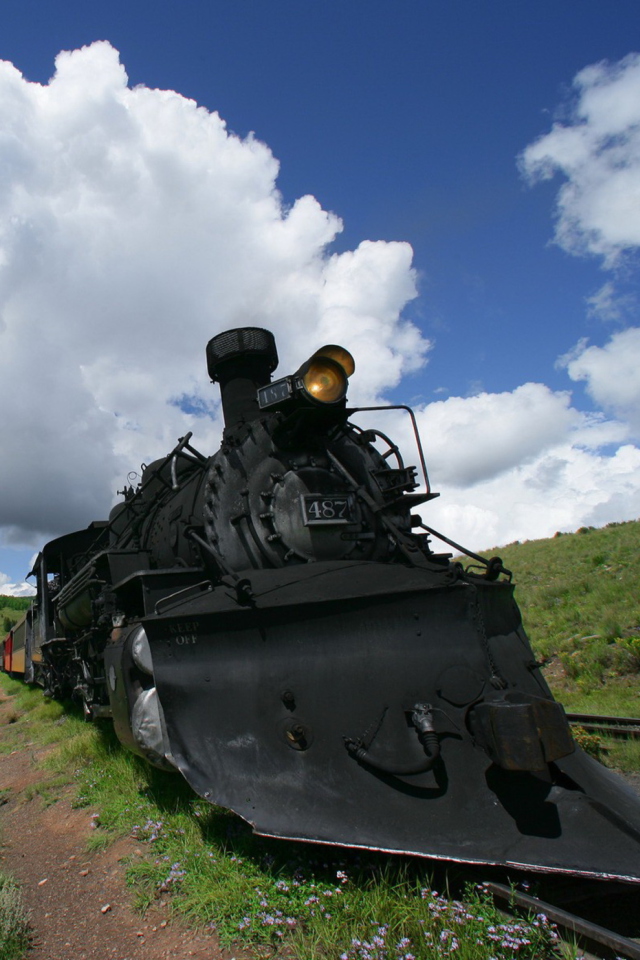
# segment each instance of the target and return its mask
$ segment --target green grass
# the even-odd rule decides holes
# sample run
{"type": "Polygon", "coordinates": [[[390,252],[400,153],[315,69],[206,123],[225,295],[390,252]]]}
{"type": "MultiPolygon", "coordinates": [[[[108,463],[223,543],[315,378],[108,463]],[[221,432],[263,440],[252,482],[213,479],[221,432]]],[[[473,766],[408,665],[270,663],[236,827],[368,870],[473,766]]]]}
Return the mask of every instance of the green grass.
{"type": "MultiPolygon", "coordinates": [[[[549,539],[512,544],[495,550],[501,556],[506,567],[512,570],[517,584],[516,596],[528,631],[539,652],[544,655],[557,652],[574,639],[596,636],[606,642],[619,638],[640,640],[640,574],[638,570],[638,558],[640,554],[640,522],[633,521],[623,524],[611,524],[601,529],[582,528],[585,533],[565,534],[549,539]]],[[[635,659],[635,670],[640,666],[640,648],[630,652],[635,659]]]]}
{"type": "Polygon", "coordinates": [[[640,717],[640,695],[636,678],[628,678],[627,682],[605,681],[587,689],[576,686],[572,687],[570,681],[565,679],[557,685],[557,694],[568,712],[600,714],[600,715],[640,717]]]}
{"type": "MultiPolygon", "coordinates": [[[[24,905],[19,886],[6,872],[0,869],[0,960],[22,960],[29,946],[30,932],[30,916],[24,905]]],[[[0,788],[0,806],[10,799],[10,791],[6,788],[0,788]]]]}
{"type": "Polygon", "coordinates": [[[552,956],[556,937],[548,924],[511,923],[507,925],[482,890],[467,887],[457,899],[434,891],[434,879],[425,863],[387,856],[277,841],[256,837],[239,817],[196,798],[181,779],[152,769],[120,751],[104,730],[95,763],[79,775],[82,783],[78,802],[97,812],[97,832],[133,835],[150,853],[129,865],[128,876],[141,910],[158,898],[171,899],[174,909],[196,925],[215,928],[224,946],[242,945],[270,951],[284,949],[299,960],[341,956],[348,960],[417,958],[423,960],[455,954],[468,960],[515,957],[514,937],[528,942],[518,944],[520,957],[552,956]]]}
{"type": "Polygon", "coordinates": [[[573,711],[619,714],[640,717],[640,575],[638,564],[640,553],[640,522],[632,521],[627,523],[611,524],[601,529],[583,528],[578,533],[558,535],[551,539],[512,544],[486,553],[498,553],[514,575],[517,599],[526,629],[538,657],[548,661],[552,687],[562,701],[573,711]]]}
{"type": "Polygon", "coordinates": [[[28,913],[23,903],[18,885],[9,877],[5,873],[0,871],[0,960],[21,960],[26,953],[29,943],[30,924],[28,913]]]}

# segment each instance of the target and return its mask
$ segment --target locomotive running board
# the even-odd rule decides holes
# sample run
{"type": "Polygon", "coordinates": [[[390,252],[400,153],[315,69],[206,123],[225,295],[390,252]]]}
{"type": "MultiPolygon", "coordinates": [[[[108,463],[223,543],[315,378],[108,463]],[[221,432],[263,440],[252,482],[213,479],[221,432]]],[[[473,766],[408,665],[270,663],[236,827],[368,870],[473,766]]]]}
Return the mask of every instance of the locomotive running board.
{"type": "Polygon", "coordinates": [[[640,882],[640,799],[623,781],[579,750],[537,771],[501,769],[474,740],[467,717],[472,704],[501,695],[495,684],[496,674],[512,688],[533,698],[551,698],[522,630],[510,584],[460,580],[453,584],[436,573],[399,566],[343,562],[248,572],[250,584],[231,581],[144,621],[152,652],[155,681],[165,716],[173,760],[195,791],[211,802],[233,810],[264,835],[454,860],[640,882]],[[426,772],[410,776],[385,773],[399,763],[409,769],[425,756],[411,720],[414,704],[431,704],[441,755],[426,772]],[[367,743],[377,767],[352,756],[344,744],[354,738],[367,743]]]}

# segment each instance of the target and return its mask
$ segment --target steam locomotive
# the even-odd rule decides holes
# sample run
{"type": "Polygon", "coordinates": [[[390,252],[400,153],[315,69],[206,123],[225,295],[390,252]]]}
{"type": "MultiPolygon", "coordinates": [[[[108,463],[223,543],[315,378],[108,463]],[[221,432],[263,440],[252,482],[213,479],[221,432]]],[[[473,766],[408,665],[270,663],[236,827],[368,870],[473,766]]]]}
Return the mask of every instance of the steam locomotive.
{"type": "Polygon", "coordinates": [[[25,619],[5,642],[3,667],[43,686],[49,696],[79,698],[88,719],[111,717],[121,743],[157,766],[179,771],[199,795],[244,817],[258,834],[454,860],[640,882],[640,801],[622,780],[587,756],[573,741],[563,709],[551,696],[523,629],[510,575],[498,558],[463,564],[433,550],[433,532],[414,511],[433,498],[417,433],[422,480],[384,433],[356,426],[345,396],[355,361],[338,345],[323,346],[292,375],[270,379],[279,362],[273,335],[260,328],[240,328],[217,335],[206,346],[209,376],[220,385],[225,425],[220,451],[205,458],[185,435],[167,457],[145,466],[137,489],[127,485],[108,519],[46,543],[34,566],[38,594],[25,619]]]}

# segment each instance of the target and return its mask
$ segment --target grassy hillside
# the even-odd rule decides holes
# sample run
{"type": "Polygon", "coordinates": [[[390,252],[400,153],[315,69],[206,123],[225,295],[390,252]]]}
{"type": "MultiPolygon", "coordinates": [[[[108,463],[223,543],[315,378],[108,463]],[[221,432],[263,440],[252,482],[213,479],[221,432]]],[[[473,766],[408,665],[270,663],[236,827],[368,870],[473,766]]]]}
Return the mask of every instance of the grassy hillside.
{"type": "Polygon", "coordinates": [[[4,636],[19,619],[30,605],[32,598],[28,597],[13,597],[0,595],[0,641],[4,636]]]}
{"type": "Polygon", "coordinates": [[[640,635],[640,572],[638,568],[640,553],[640,522],[632,521],[620,524],[610,524],[602,529],[582,528],[576,533],[557,535],[550,539],[511,544],[497,550],[508,568],[512,569],[518,586],[518,598],[533,639],[542,651],[554,650],[559,640],[580,634],[598,635],[607,640],[640,635]]]}
{"type": "Polygon", "coordinates": [[[514,575],[516,594],[526,628],[538,657],[546,661],[545,674],[556,695],[571,709],[578,712],[595,712],[640,716],[640,522],[631,522],[608,525],[602,529],[584,528],[573,534],[558,535],[550,539],[511,544],[486,554],[498,553],[514,575]]]}

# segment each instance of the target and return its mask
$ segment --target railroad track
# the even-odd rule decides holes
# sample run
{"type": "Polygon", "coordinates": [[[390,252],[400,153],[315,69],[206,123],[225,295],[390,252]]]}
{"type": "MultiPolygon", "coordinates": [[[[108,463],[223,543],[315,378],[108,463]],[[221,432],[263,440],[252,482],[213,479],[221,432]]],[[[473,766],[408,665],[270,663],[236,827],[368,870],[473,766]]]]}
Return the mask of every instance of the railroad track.
{"type": "MultiPolygon", "coordinates": [[[[638,925],[634,924],[633,939],[551,903],[518,890],[512,885],[490,881],[483,884],[498,906],[508,913],[526,915],[544,913],[557,927],[563,939],[589,951],[584,956],[598,958],[624,958],[628,960],[640,960],[640,941],[636,940],[638,925]]],[[[573,713],[567,713],[567,718],[572,725],[579,726],[588,731],[615,738],[625,739],[640,738],[640,719],[626,717],[573,713]]],[[[633,894],[631,887],[625,886],[628,915],[637,915],[637,906],[640,901],[640,893],[633,894]]],[[[581,903],[580,884],[576,883],[574,891],[570,882],[559,898],[581,903]]],[[[599,912],[610,920],[608,908],[604,907],[599,912]]]]}
{"type": "Polygon", "coordinates": [[[634,718],[573,713],[567,713],[567,718],[572,725],[578,725],[588,731],[600,733],[612,737],[625,739],[640,738],[640,719],[634,718]]]}
{"type": "Polygon", "coordinates": [[[522,915],[527,916],[543,914],[557,927],[565,942],[574,942],[579,948],[589,950],[588,956],[605,960],[613,959],[640,960],[640,943],[547,902],[503,884],[494,882],[484,882],[484,886],[501,910],[506,911],[512,915],[522,915]]]}

